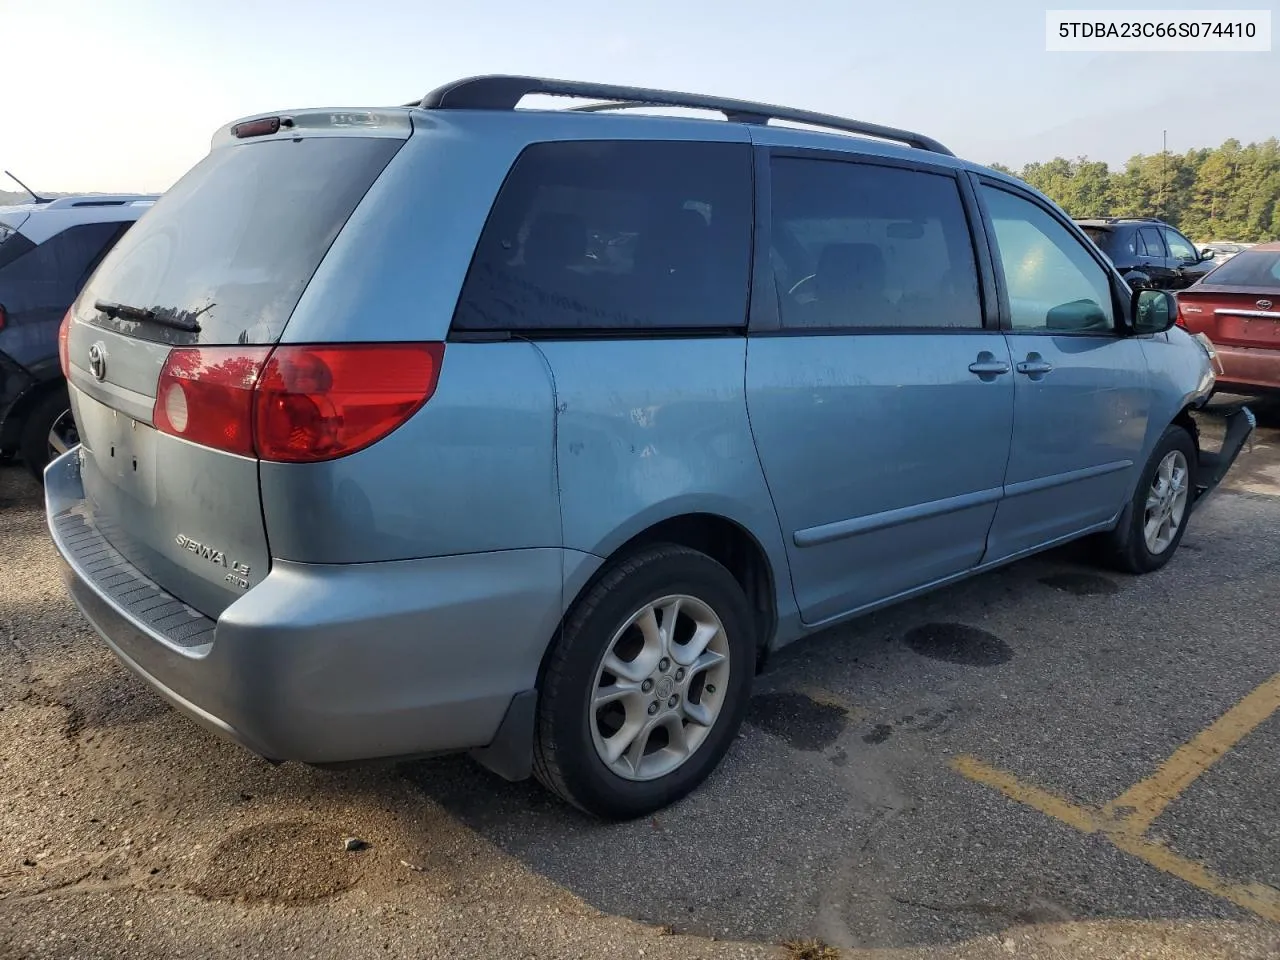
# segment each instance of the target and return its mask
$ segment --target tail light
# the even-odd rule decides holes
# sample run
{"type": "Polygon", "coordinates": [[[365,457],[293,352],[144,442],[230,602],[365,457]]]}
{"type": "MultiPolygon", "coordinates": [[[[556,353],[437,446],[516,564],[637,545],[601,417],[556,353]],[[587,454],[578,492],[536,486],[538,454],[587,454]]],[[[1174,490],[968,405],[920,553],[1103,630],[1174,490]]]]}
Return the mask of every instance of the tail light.
{"type": "Polygon", "coordinates": [[[6,312],[4,306],[0,303],[0,332],[2,332],[6,326],[7,318],[6,312]]]}
{"type": "Polygon", "coordinates": [[[1182,312],[1182,305],[1180,300],[1176,300],[1175,325],[1184,329],[1187,329],[1187,324],[1182,312]]]}
{"type": "Polygon", "coordinates": [[[367,344],[316,346],[174,348],[169,354],[160,377],[152,419],[162,432],[235,454],[282,462],[314,462],[339,458],[369,446],[399,427],[431,397],[437,385],[444,344],[367,344]]]}
{"type": "Polygon", "coordinates": [[[69,332],[72,319],[72,309],[69,308],[64,315],[59,328],[58,339],[58,350],[61,369],[64,379],[70,380],[69,345],[69,332]]]}

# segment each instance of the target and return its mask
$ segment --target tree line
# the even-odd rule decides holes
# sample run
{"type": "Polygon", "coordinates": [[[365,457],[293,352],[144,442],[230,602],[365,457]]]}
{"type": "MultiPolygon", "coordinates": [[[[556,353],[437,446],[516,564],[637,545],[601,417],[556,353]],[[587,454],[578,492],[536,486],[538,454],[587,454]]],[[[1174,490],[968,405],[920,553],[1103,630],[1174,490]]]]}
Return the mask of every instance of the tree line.
{"type": "Polygon", "coordinates": [[[1260,242],[1280,240],[1280,140],[1274,138],[1243,146],[1233,138],[1215,148],[1132,156],[1122,170],[1111,171],[1106,163],[1082,157],[1073,160],[1057,157],[1047,162],[1029,163],[1018,172],[994,163],[993,168],[1020,178],[1054,200],[1074,218],[1113,216],[1157,216],[1177,226],[1187,236],[1200,243],[1216,240],[1260,242]]]}

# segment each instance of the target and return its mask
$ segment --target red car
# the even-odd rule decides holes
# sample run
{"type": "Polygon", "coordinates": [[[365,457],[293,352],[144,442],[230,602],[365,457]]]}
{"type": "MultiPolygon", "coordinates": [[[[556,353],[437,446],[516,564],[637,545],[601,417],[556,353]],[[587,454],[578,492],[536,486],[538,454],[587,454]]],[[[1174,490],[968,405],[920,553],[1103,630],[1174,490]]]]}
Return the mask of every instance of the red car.
{"type": "Polygon", "coordinates": [[[1193,285],[1177,294],[1179,309],[1178,324],[1192,333],[1204,333],[1216,347],[1223,368],[1217,379],[1219,388],[1241,393],[1280,392],[1280,242],[1256,245],[1234,256],[1193,285]]]}

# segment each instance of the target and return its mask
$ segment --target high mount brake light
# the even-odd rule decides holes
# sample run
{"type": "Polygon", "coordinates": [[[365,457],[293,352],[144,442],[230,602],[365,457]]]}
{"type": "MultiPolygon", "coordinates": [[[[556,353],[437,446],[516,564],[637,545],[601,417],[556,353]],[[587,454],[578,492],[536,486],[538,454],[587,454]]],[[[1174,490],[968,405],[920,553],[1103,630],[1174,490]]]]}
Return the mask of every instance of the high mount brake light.
{"type": "Polygon", "coordinates": [[[413,343],[259,347],[182,347],[171,350],[160,376],[153,416],[157,430],[200,444],[240,455],[281,462],[315,462],[339,458],[369,446],[399,427],[430,398],[437,386],[444,343],[413,343]]]}
{"type": "Polygon", "coordinates": [[[283,122],[281,117],[275,116],[241,123],[232,127],[231,132],[234,137],[242,139],[252,137],[275,134],[284,126],[292,126],[292,121],[286,118],[283,122]]]}

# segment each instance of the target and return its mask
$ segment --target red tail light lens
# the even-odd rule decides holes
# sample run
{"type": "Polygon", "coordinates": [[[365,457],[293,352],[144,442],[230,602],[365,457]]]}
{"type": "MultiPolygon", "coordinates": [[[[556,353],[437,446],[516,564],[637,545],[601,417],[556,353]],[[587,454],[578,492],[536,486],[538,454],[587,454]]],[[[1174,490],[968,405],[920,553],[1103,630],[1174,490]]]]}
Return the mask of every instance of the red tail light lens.
{"type": "Polygon", "coordinates": [[[271,351],[270,347],[205,348],[175,348],[170,351],[160,375],[153,415],[156,428],[166,433],[200,444],[244,456],[254,457],[253,435],[253,387],[271,351]]]}
{"type": "Polygon", "coordinates": [[[156,429],[189,441],[240,455],[285,462],[315,462],[344,456],[370,445],[396,429],[429,399],[437,385],[444,344],[361,344],[337,346],[227,347],[173,348],[161,372],[153,414],[156,429]]]}
{"type": "Polygon", "coordinates": [[[437,344],[369,344],[340,346],[281,346],[272,354],[258,383],[256,407],[256,440],[259,456],[267,461],[308,462],[338,458],[368,446],[400,426],[429,399],[436,387],[445,345],[437,344]]]}
{"type": "Polygon", "coordinates": [[[64,379],[70,379],[69,349],[69,331],[72,320],[72,309],[68,309],[61,322],[58,335],[58,348],[60,364],[64,379]]]}

